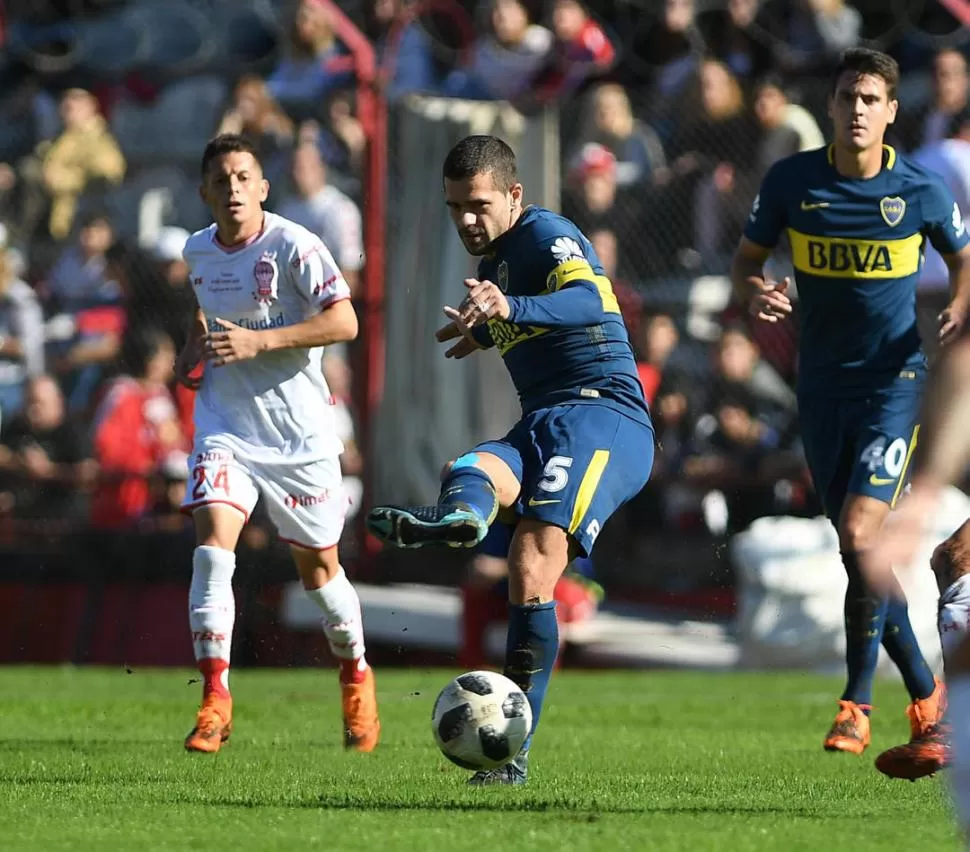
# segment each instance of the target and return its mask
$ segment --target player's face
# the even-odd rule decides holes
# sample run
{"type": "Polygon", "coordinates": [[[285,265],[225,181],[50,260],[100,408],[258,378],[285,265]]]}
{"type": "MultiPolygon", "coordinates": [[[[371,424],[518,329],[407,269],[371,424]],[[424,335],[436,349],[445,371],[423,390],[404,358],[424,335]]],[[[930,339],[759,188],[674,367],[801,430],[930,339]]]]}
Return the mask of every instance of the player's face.
{"type": "Polygon", "coordinates": [[[218,225],[240,225],[262,216],[262,203],[266,200],[270,185],[263,177],[259,164],[249,152],[231,152],[213,160],[206,174],[202,189],[202,197],[212,211],[218,225]]]}
{"type": "Polygon", "coordinates": [[[882,144],[887,126],[895,120],[898,103],[894,98],[890,101],[885,80],[878,75],[860,74],[851,71],[843,74],[837,82],[835,90],[829,101],[829,114],[833,121],[836,145],[849,151],[860,152],[882,144]]]}
{"type": "Polygon", "coordinates": [[[467,251],[474,256],[479,256],[487,253],[492,242],[511,228],[520,210],[522,186],[518,183],[506,188],[496,186],[491,172],[477,174],[467,179],[453,181],[446,178],[444,182],[446,202],[460,237],[467,251]]]}

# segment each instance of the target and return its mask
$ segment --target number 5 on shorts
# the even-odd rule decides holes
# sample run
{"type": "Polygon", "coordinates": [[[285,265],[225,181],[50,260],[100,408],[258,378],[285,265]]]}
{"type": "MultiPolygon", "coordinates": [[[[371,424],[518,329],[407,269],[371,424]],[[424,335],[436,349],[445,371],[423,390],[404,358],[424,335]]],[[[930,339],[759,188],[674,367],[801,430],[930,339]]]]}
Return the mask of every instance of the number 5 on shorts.
{"type": "Polygon", "coordinates": [[[573,465],[573,458],[564,456],[553,456],[547,462],[543,470],[543,476],[537,486],[548,493],[557,493],[567,486],[568,479],[568,469],[573,465]]]}

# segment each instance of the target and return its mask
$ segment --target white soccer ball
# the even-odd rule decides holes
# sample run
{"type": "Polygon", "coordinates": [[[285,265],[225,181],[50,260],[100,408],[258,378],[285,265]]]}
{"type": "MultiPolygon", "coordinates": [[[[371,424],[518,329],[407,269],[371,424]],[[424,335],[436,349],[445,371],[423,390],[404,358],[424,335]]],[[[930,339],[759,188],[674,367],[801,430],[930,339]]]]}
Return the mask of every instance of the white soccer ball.
{"type": "Polygon", "coordinates": [[[531,708],[525,695],[514,682],[500,674],[489,671],[474,671],[460,675],[444,687],[435,702],[432,714],[432,729],[437,744],[444,756],[460,767],[475,771],[492,769],[506,764],[518,754],[532,726],[531,708]]]}

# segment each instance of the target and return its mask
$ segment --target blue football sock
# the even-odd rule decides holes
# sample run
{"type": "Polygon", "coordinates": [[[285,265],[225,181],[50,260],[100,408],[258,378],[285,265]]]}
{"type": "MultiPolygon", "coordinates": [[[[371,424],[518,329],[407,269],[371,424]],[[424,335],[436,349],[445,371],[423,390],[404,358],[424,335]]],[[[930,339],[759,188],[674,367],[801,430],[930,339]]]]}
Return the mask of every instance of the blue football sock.
{"type": "Polygon", "coordinates": [[[506,663],[504,674],[521,688],[529,701],[532,713],[532,729],[522,749],[528,750],[539,721],[543,703],[559,650],[559,635],[555,601],[539,604],[509,604],[509,620],[507,638],[506,663]]]}
{"type": "Polygon", "coordinates": [[[848,575],[848,586],[845,599],[844,616],[846,643],[847,684],[841,699],[867,706],[863,710],[868,715],[868,707],[871,703],[873,682],[876,671],[887,611],[887,600],[874,594],[867,589],[859,569],[857,553],[844,551],[841,556],[848,575]]]}
{"type": "Polygon", "coordinates": [[[882,642],[888,654],[899,670],[909,694],[913,700],[929,697],[935,689],[935,678],[920,648],[909,619],[907,602],[903,596],[890,595],[888,603],[882,642]]]}
{"type": "Polygon", "coordinates": [[[473,456],[467,455],[458,459],[443,482],[437,506],[442,510],[448,512],[460,509],[474,511],[488,524],[492,523],[498,511],[499,505],[493,482],[485,472],[474,466],[473,456]]]}

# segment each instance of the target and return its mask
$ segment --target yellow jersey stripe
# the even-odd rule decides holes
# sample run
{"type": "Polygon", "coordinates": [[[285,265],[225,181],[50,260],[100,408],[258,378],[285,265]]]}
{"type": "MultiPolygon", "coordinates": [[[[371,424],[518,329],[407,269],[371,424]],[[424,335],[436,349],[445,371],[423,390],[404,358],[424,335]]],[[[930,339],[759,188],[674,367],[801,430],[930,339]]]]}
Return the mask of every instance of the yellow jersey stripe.
{"type": "Polygon", "coordinates": [[[897,240],[846,239],[808,234],[789,228],[788,233],[792,250],[793,265],[797,271],[816,276],[846,279],[899,279],[918,273],[921,264],[923,237],[919,232],[897,240]]]}
{"type": "Polygon", "coordinates": [[[610,450],[599,449],[594,451],[592,458],[584,473],[579,486],[573,508],[568,533],[573,534],[578,530],[590,508],[598,485],[610,458],[610,450]]]}

